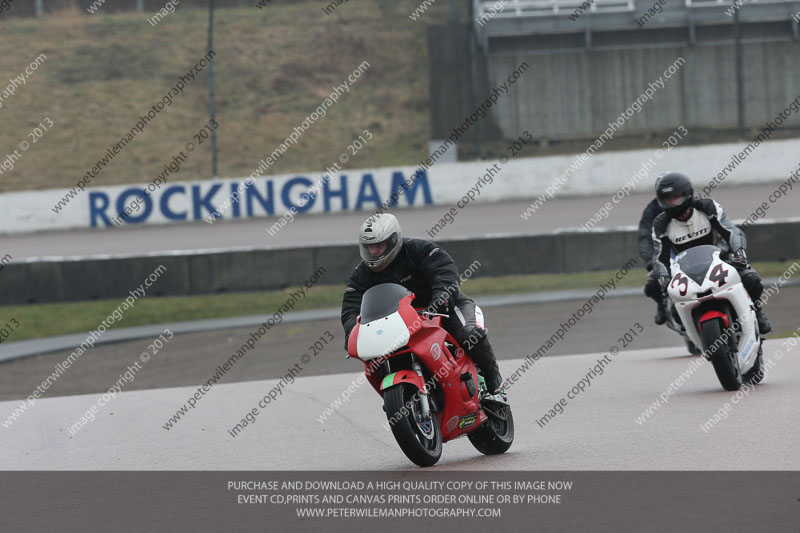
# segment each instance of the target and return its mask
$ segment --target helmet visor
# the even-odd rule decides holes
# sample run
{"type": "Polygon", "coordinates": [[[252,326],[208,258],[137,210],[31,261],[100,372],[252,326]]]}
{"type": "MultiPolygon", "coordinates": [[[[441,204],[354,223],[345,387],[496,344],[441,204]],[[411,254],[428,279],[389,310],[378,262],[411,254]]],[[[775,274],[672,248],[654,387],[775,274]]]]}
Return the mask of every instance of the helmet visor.
{"type": "Polygon", "coordinates": [[[687,195],[679,194],[668,195],[663,197],[663,202],[666,207],[674,207],[678,206],[686,199],[687,195]]]}
{"type": "Polygon", "coordinates": [[[398,237],[397,233],[393,233],[389,238],[379,242],[373,243],[360,243],[361,255],[363,259],[369,262],[373,262],[378,261],[389,255],[393,251],[396,246],[398,241],[398,237]]]}
{"type": "Polygon", "coordinates": [[[687,193],[683,194],[679,193],[669,193],[665,194],[658,194],[658,202],[660,206],[664,209],[672,209],[676,208],[680,206],[689,199],[690,195],[687,193]]]}
{"type": "Polygon", "coordinates": [[[362,245],[366,254],[371,260],[375,260],[379,259],[385,255],[389,249],[388,243],[388,239],[377,243],[364,244],[362,245]]]}

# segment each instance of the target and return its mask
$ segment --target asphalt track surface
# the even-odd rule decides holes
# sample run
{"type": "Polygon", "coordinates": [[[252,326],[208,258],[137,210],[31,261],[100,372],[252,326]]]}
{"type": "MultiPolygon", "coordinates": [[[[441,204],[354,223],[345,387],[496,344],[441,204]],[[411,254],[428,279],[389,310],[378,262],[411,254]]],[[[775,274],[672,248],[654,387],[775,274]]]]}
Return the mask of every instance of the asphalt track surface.
{"type": "MultiPolygon", "coordinates": [[[[16,261],[40,257],[75,257],[154,253],[256,247],[279,247],[350,243],[356,242],[358,229],[365,218],[373,212],[300,216],[272,236],[265,231],[277,221],[276,217],[239,221],[219,221],[212,224],[202,222],[161,226],[111,228],[3,236],[3,252],[11,255],[16,261]]],[[[468,205],[455,216],[452,222],[432,237],[427,233],[443,216],[449,207],[442,206],[397,210],[405,236],[442,239],[515,234],[533,234],[565,228],[578,228],[591,219],[605,203],[611,201],[612,194],[590,196],[555,198],[547,202],[527,221],[520,216],[533,200],[468,205]]],[[[717,188],[713,197],[722,204],[732,220],[745,220],[775,189],[775,183],[750,186],[717,188]]],[[[615,205],[608,217],[596,225],[601,228],[637,225],[643,209],[652,198],[652,193],[631,195],[615,205]]],[[[797,216],[796,202],[784,197],[771,205],[766,215],[771,219],[783,219],[797,216]]]]}
{"type": "MultiPolygon", "coordinates": [[[[779,340],[765,343],[765,360],[776,364],[763,383],[735,401],[737,393],[723,392],[709,364],[701,367],[642,425],[635,420],[668,386],[690,367],[682,349],[650,349],[621,351],[583,394],[569,400],[563,412],[542,428],[535,421],[582,379],[604,353],[542,359],[511,390],[515,423],[515,442],[507,454],[482,457],[465,438],[445,444],[439,470],[799,470],[797,444],[800,433],[796,412],[800,379],[800,344],[778,361],[779,340]],[[727,404],[726,417],[707,432],[701,427],[727,404]]],[[[387,429],[379,398],[368,385],[358,388],[336,414],[321,424],[317,417],[359,375],[354,373],[300,378],[235,438],[227,432],[276,384],[275,380],[216,386],[169,432],[161,426],[196,389],[189,387],[122,393],[101,411],[97,418],[72,437],[66,429],[99,398],[98,394],[41,400],[10,430],[0,430],[1,469],[46,470],[390,470],[416,469],[402,454],[387,429]]],[[[520,365],[519,359],[501,362],[502,371],[508,374],[520,365]]],[[[2,402],[3,412],[11,406],[2,402]]]]}
{"type": "MultiPolygon", "coordinates": [[[[360,374],[362,364],[343,359],[341,325],[334,319],[278,326],[253,352],[243,358],[168,431],[163,426],[250,334],[248,329],[178,335],[136,373],[136,379],[99,412],[96,419],[71,436],[67,430],[147,347],[147,340],[96,347],[51,386],[46,395],[8,427],[0,427],[0,469],[45,470],[87,469],[156,470],[392,470],[412,468],[383,426],[385,421],[379,396],[366,384],[323,423],[317,419],[360,374]],[[327,329],[336,339],[304,367],[298,377],[235,438],[228,433],[264,397],[327,329]],[[370,453],[353,453],[356,444],[370,453]]],[[[535,363],[510,390],[516,423],[516,442],[507,455],[482,458],[465,438],[446,444],[440,470],[800,470],[796,446],[800,433],[795,410],[800,396],[800,344],[792,347],[779,338],[765,343],[765,360],[775,364],[762,385],[732,403],[736,393],[723,392],[710,364],[703,365],[642,424],[635,421],[698,358],[690,358],[677,335],[652,323],[653,306],[643,298],[623,297],[605,301],[567,333],[545,357],[535,363]],[[541,428],[537,423],[615,344],[623,349],[581,395],[569,401],[563,412],[541,428]],[[618,339],[638,322],[645,329],[625,348],[618,339]],[[725,418],[707,432],[700,428],[729,402],[725,418]]],[[[567,301],[548,304],[509,306],[487,312],[489,329],[505,377],[520,367],[522,357],[535,351],[583,302],[567,301]]],[[[1,388],[7,401],[0,403],[1,422],[67,354],[56,353],[3,363],[1,388]]],[[[770,300],[768,310],[778,334],[796,330],[800,324],[796,311],[800,288],[788,286],[770,300]]]]}
{"type": "MultiPolygon", "coordinates": [[[[338,318],[302,322],[282,323],[271,330],[218,381],[224,383],[281,378],[305,354],[310,354],[308,347],[328,331],[335,337],[302,371],[302,376],[325,375],[358,371],[363,367],[358,361],[345,359],[342,327],[338,318]]],[[[217,366],[228,360],[258,327],[249,327],[204,331],[177,335],[144,366],[132,383],[125,385],[125,391],[198,385],[207,381],[216,371],[217,366]]],[[[652,322],[655,306],[643,296],[607,298],[575,325],[546,353],[545,357],[596,352],[616,344],[617,339],[637,322],[647,329],[636,340],[636,349],[682,346],[682,339],[673,332],[652,322]]],[[[486,308],[486,317],[489,336],[499,360],[523,358],[534,352],[585,303],[584,299],[486,308]]],[[[86,353],[45,391],[44,398],[106,391],[152,342],[151,337],[129,341],[98,345],[86,353]]],[[[18,400],[26,397],[72,352],[73,348],[0,363],[0,400],[18,400]]],[[[800,296],[800,286],[785,286],[770,299],[766,308],[775,334],[786,335],[800,325],[797,301],[800,296]]],[[[8,415],[0,408],[0,422],[8,415]]]]}

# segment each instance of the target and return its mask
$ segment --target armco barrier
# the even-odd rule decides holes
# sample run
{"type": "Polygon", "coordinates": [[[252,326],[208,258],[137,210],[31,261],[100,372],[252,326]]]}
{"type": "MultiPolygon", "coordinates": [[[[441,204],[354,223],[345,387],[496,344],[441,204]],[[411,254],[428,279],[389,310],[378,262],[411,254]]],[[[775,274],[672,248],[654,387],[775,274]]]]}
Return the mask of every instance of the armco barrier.
{"type": "MultiPolygon", "coordinates": [[[[319,268],[326,268],[321,284],[344,283],[359,260],[356,245],[334,245],[314,248],[259,249],[176,255],[127,256],[118,258],[20,262],[7,265],[0,274],[0,305],[40,302],[72,301],[124,297],[161,263],[167,270],[148,291],[148,296],[204,294],[222,292],[279,289],[298,285],[319,268]]],[[[477,260],[482,265],[475,273],[476,277],[537,273],[576,272],[617,268],[631,257],[638,257],[635,230],[626,228],[606,231],[580,232],[556,232],[534,235],[460,239],[440,241],[462,269],[477,260]]],[[[800,258],[800,221],[752,225],[747,231],[749,257],[757,261],[778,261],[800,258]]]]}

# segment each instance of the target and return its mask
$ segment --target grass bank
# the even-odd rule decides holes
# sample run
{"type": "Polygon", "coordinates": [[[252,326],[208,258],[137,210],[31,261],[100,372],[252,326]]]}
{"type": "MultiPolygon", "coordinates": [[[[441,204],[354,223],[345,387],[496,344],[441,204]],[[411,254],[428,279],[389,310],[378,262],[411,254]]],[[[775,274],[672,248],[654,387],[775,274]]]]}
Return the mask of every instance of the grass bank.
{"type": "MultiPolygon", "coordinates": [[[[202,319],[220,318],[261,314],[265,317],[279,309],[289,297],[289,290],[173,297],[144,298],[136,302],[135,306],[124,313],[123,318],[111,327],[128,327],[202,319]]],[[[14,318],[20,323],[19,329],[11,334],[7,342],[93,330],[120,305],[120,298],[94,301],[22,305],[0,307],[0,317],[4,317],[4,322],[14,318]]],[[[595,289],[612,277],[616,271],[603,271],[563,274],[539,274],[469,279],[462,287],[472,297],[573,289],[595,289]]],[[[317,285],[307,292],[307,297],[299,301],[294,310],[336,308],[340,306],[345,285],[317,285]]],[[[780,263],[756,263],[755,268],[766,278],[780,276],[792,262],[780,263]]],[[[644,286],[645,270],[638,269],[629,273],[617,286],[644,286]]]]}

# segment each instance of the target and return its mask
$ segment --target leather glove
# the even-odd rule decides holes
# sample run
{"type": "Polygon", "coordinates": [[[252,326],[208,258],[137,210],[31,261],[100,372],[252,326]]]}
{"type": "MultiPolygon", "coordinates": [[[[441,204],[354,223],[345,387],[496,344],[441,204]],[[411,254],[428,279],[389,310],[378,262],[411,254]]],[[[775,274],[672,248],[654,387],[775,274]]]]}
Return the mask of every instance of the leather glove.
{"type": "Polygon", "coordinates": [[[669,284],[671,279],[670,277],[665,275],[662,275],[658,277],[658,281],[661,288],[662,293],[666,294],[667,292],[667,288],[669,284]]]}
{"type": "Polygon", "coordinates": [[[736,250],[733,255],[729,261],[738,270],[743,270],[748,268],[749,266],[746,254],[744,248],[739,248],[741,249],[736,250]]]}
{"type": "Polygon", "coordinates": [[[428,311],[432,313],[437,313],[441,314],[450,315],[450,308],[449,293],[445,291],[441,291],[433,295],[430,305],[428,307],[428,311]]]}

